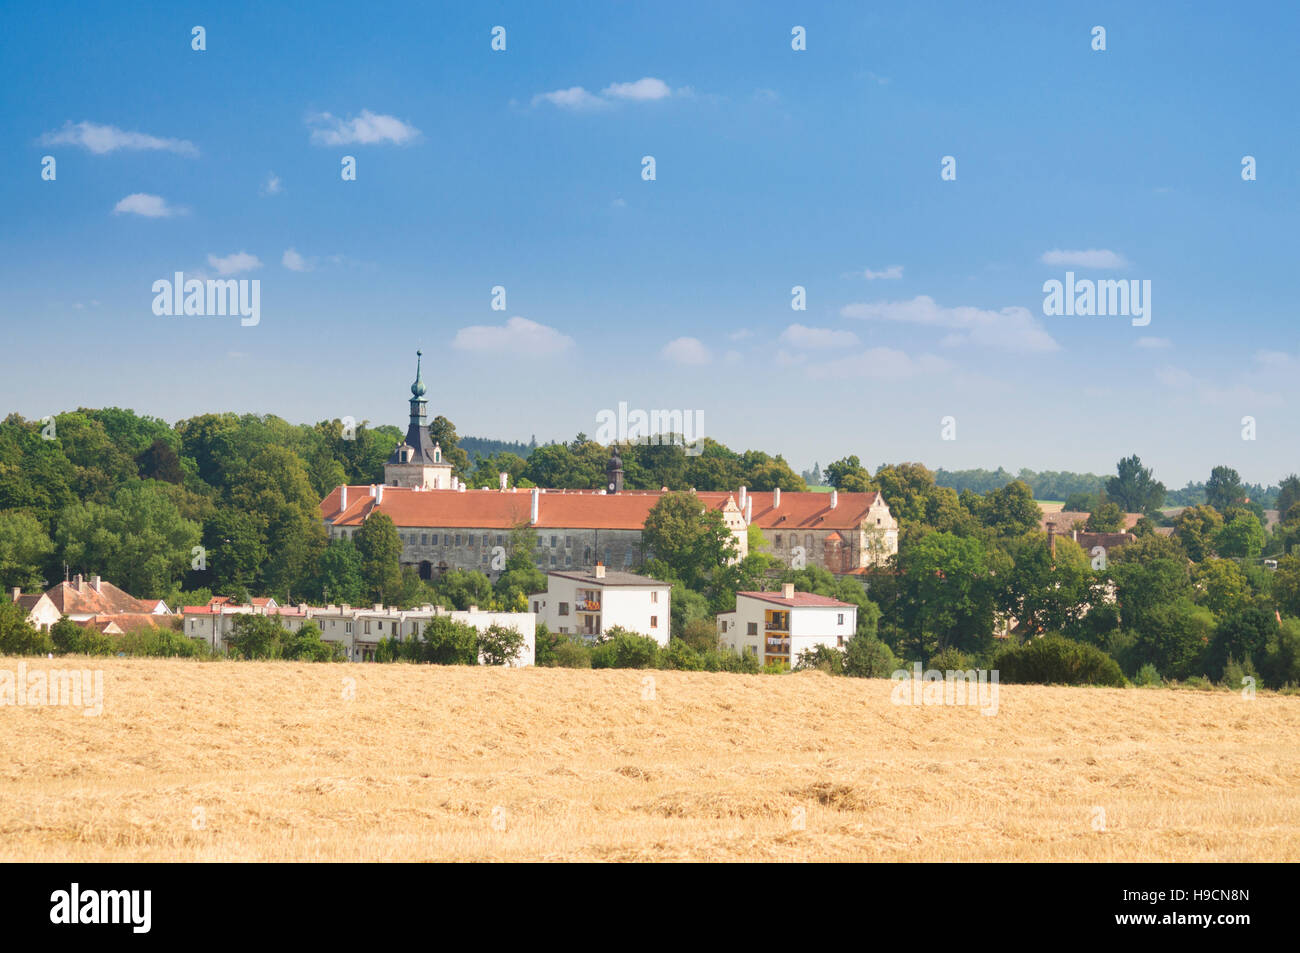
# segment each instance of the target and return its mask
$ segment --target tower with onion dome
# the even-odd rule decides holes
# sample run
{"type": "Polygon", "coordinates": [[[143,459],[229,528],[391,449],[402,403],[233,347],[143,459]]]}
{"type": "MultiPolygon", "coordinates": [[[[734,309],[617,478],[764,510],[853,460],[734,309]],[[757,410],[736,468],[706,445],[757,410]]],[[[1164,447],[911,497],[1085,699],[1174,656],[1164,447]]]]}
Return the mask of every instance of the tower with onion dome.
{"type": "Polygon", "coordinates": [[[453,466],[443,460],[441,448],[430,435],[427,417],[427,389],[422,377],[422,351],[417,351],[417,375],[411,386],[410,412],[408,428],[404,441],[398,445],[385,464],[384,481],[387,486],[416,487],[426,489],[451,489],[453,466]]]}

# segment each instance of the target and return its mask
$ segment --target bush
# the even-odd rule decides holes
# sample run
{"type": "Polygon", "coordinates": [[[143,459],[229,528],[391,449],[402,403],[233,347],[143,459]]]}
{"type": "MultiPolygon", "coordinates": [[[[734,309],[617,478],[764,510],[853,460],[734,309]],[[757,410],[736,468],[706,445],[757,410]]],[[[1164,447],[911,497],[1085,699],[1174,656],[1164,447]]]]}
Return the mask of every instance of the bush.
{"type": "Polygon", "coordinates": [[[545,667],[552,667],[559,664],[556,658],[556,648],[562,639],[558,634],[552,633],[542,621],[536,621],[535,636],[534,662],[536,666],[545,667]]]}
{"type": "Polygon", "coordinates": [[[27,623],[25,611],[19,606],[5,598],[0,598],[0,655],[43,655],[53,651],[54,646],[48,634],[37,630],[27,623]]]}
{"type": "Polygon", "coordinates": [[[525,637],[514,628],[493,624],[478,635],[478,651],[484,665],[494,666],[505,665],[517,661],[526,641],[525,637]]]}
{"type": "Polygon", "coordinates": [[[185,657],[204,658],[212,656],[212,651],[205,641],[188,637],[173,629],[167,628],[151,627],[126,633],[117,640],[117,650],[131,656],[168,657],[185,657]]]}
{"type": "Polygon", "coordinates": [[[976,668],[974,658],[950,646],[931,657],[927,668],[942,671],[965,671],[976,668]]]}
{"type": "Polygon", "coordinates": [[[683,639],[674,637],[670,641],[668,647],[660,652],[659,657],[660,664],[662,668],[689,671],[698,671],[704,668],[704,653],[697,651],[683,639]]]}
{"type": "Polygon", "coordinates": [[[844,652],[837,648],[818,643],[813,649],[800,652],[794,668],[798,670],[819,670],[831,675],[842,675],[844,670],[844,652]]]}
{"type": "Polygon", "coordinates": [[[1163,680],[1153,664],[1146,663],[1136,673],[1133,680],[1134,684],[1141,687],[1158,687],[1164,684],[1163,680]]]}
{"type": "Polygon", "coordinates": [[[404,643],[410,650],[413,660],[446,665],[477,665],[479,660],[478,631],[471,625],[454,621],[448,616],[436,616],[426,623],[421,638],[404,643]]]}
{"type": "Polygon", "coordinates": [[[591,664],[593,668],[629,668],[640,669],[656,667],[660,650],[658,643],[652,638],[615,627],[607,632],[604,636],[591,650],[591,664]]]}
{"type": "Polygon", "coordinates": [[[857,635],[850,639],[846,646],[844,664],[844,674],[855,677],[874,678],[887,678],[896,670],[900,668],[900,664],[894,653],[887,645],[875,638],[862,635],[857,635]]]}
{"type": "Polygon", "coordinates": [[[1246,656],[1244,662],[1238,663],[1235,659],[1230,657],[1225,665],[1221,684],[1229,689],[1236,690],[1243,688],[1248,677],[1256,677],[1257,673],[1250,657],[1246,656]]]}
{"type": "Polygon", "coordinates": [[[1068,685],[1095,685],[1122,687],[1126,684],[1123,674],[1115,660],[1099,649],[1054,634],[1034,639],[1022,646],[1007,649],[998,654],[994,663],[1002,681],[1010,683],[1061,684],[1068,685]]]}
{"type": "Polygon", "coordinates": [[[590,647],[583,643],[560,635],[554,645],[552,661],[547,664],[559,667],[578,669],[589,669],[593,667],[592,652],[590,647]]]}

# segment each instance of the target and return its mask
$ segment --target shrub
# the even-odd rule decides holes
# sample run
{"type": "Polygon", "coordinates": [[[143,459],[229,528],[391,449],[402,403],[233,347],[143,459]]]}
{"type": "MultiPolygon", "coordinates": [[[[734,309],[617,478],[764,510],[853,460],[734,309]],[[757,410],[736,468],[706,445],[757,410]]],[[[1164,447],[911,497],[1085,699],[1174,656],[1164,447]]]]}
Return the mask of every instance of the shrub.
{"type": "Polygon", "coordinates": [[[168,628],[150,627],[125,633],[117,641],[117,649],[131,656],[170,657],[212,657],[212,651],[205,641],[188,637],[173,629],[168,628]]]}
{"type": "Polygon", "coordinates": [[[607,632],[602,639],[591,649],[591,664],[593,668],[630,668],[639,669],[656,667],[660,650],[658,643],[652,638],[615,627],[607,632]]]}
{"type": "Polygon", "coordinates": [[[517,660],[525,644],[525,637],[514,628],[493,624],[478,635],[478,652],[484,664],[494,666],[506,665],[517,660]]]}
{"type": "Polygon", "coordinates": [[[1225,665],[1221,685],[1233,690],[1239,690],[1244,687],[1247,678],[1258,676],[1250,657],[1246,656],[1244,662],[1238,663],[1235,659],[1230,657],[1225,665]]]}
{"type": "Polygon", "coordinates": [[[556,648],[563,637],[551,632],[544,622],[538,621],[535,628],[535,665],[543,667],[551,667],[559,664],[556,658],[556,648]]]}
{"type": "Polygon", "coordinates": [[[561,634],[554,644],[553,660],[548,664],[559,667],[581,669],[589,669],[593,667],[592,653],[591,648],[581,642],[569,639],[561,634]]]}
{"type": "Polygon", "coordinates": [[[950,647],[941,651],[932,657],[927,668],[943,671],[965,671],[976,667],[974,659],[970,656],[954,648],[950,647]]]}
{"type": "Polygon", "coordinates": [[[26,612],[19,606],[5,598],[0,598],[0,655],[42,655],[53,651],[54,647],[48,633],[36,630],[26,620],[26,612]]]}
{"type": "Polygon", "coordinates": [[[1136,673],[1133,680],[1134,684],[1141,687],[1158,687],[1164,685],[1163,680],[1153,664],[1146,663],[1136,673]]]}
{"type": "Polygon", "coordinates": [[[660,665],[664,668],[691,671],[698,671],[704,668],[704,653],[697,651],[689,644],[684,639],[673,637],[666,649],[660,652],[659,657],[660,665]]]}
{"type": "Polygon", "coordinates": [[[1063,684],[1068,685],[1096,685],[1123,687],[1126,683],[1118,664],[1108,655],[1095,647],[1076,642],[1054,634],[1034,639],[1022,646],[1006,649],[997,655],[994,666],[1000,673],[1000,680],[1011,683],[1063,684]]]}
{"type": "Polygon", "coordinates": [[[812,649],[801,652],[794,667],[797,670],[819,670],[832,675],[839,675],[844,673],[844,652],[834,647],[819,644],[812,649]]]}
{"type": "Polygon", "coordinates": [[[844,674],[855,677],[876,678],[887,678],[901,666],[893,651],[887,645],[875,638],[862,635],[858,635],[850,639],[845,648],[844,674]]]}
{"type": "Polygon", "coordinates": [[[421,639],[408,642],[415,660],[447,665],[477,665],[479,661],[478,632],[472,625],[456,622],[448,616],[436,616],[426,623],[421,639]]]}

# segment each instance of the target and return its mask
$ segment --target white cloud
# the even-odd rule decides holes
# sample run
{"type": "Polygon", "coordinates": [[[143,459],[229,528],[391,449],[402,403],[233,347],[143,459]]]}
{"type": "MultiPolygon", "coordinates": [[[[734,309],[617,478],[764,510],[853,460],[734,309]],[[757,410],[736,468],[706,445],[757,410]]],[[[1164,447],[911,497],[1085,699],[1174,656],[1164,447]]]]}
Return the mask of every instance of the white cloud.
{"type": "Polygon", "coordinates": [[[227,276],[253,270],[262,267],[262,262],[255,256],[242,251],[223,257],[218,257],[212,254],[207,255],[208,264],[215,269],[220,276],[227,276]]]}
{"type": "Polygon", "coordinates": [[[627,201],[620,197],[613,200],[611,203],[611,208],[621,209],[627,207],[627,201]]]}
{"type": "Polygon", "coordinates": [[[1057,249],[1043,253],[1040,260],[1044,264],[1056,266],[1067,266],[1102,269],[1120,269],[1128,267],[1128,261],[1119,253],[1104,249],[1078,250],[1061,250],[1057,249]]]}
{"type": "Polygon", "coordinates": [[[389,143],[399,145],[405,145],[417,140],[422,133],[414,126],[392,116],[374,113],[364,108],[359,116],[344,120],[327,112],[311,115],[307,119],[308,125],[317,126],[310,135],[313,144],[331,146],[357,144],[366,145],[389,143]]]}
{"type": "MultiPolygon", "coordinates": [[[[610,84],[597,95],[580,86],[540,93],[533,96],[531,104],[547,103],[562,108],[577,110],[594,109],[609,106],[618,101],[637,102],[650,102],[668,98],[674,95],[672,90],[663,80],[652,77],[645,77],[636,81],[610,84]]],[[[694,93],[687,87],[678,90],[677,95],[689,98],[694,93]]]]}
{"type": "Polygon", "coordinates": [[[546,102],[562,108],[577,109],[585,109],[596,108],[606,105],[606,101],[594,95],[581,86],[575,86],[571,88],[536,94],[531,102],[535,105],[541,102],[546,102]]]}
{"type": "Polygon", "coordinates": [[[272,172],[269,176],[265,184],[260,191],[262,195],[278,195],[282,190],[281,181],[279,177],[272,172]]]}
{"type": "Polygon", "coordinates": [[[314,264],[307,260],[293,248],[289,248],[284,253],[282,257],[282,266],[290,270],[297,272],[304,272],[312,270],[314,264]]]}
{"type": "Polygon", "coordinates": [[[134,214],[154,218],[170,217],[182,213],[183,209],[171,206],[160,196],[143,193],[133,193],[120,200],[115,206],[113,210],[115,214],[134,214]]]}
{"type": "Polygon", "coordinates": [[[887,279],[885,280],[900,279],[903,277],[903,265],[891,265],[880,271],[875,271],[869,268],[864,269],[861,276],[868,280],[887,279]]]}
{"type": "Polygon", "coordinates": [[[1292,373],[1300,369],[1300,361],[1294,356],[1285,352],[1273,350],[1261,350],[1256,352],[1255,357],[1256,362],[1262,369],[1282,371],[1292,373]]]}
{"type": "Polygon", "coordinates": [[[467,351],[538,356],[554,354],[567,350],[575,343],[572,338],[550,327],[517,316],[509,319],[504,326],[469,326],[459,329],[451,345],[457,349],[467,351]]]}
{"type": "Polygon", "coordinates": [[[792,347],[807,349],[845,348],[858,345],[858,337],[852,331],[808,327],[797,323],[787,327],[780,337],[781,342],[792,347]]]}
{"type": "Polygon", "coordinates": [[[1018,353],[1056,351],[1061,347],[1028,310],[1020,306],[1009,307],[996,311],[967,306],[948,308],[938,306],[932,298],[922,295],[908,301],[848,304],[841,311],[841,316],[870,320],[882,320],[952,329],[953,333],[944,337],[942,343],[948,346],[957,346],[969,343],[988,348],[1018,353]]]}
{"type": "Polygon", "coordinates": [[[679,337],[668,343],[661,351],[661,355],[666,359],[680,365],[701,365],[709,363],[712,359],[711,353],[699,339],[692,337],[679,337]]]}
{"type": "Polygon", "coordinates": [[[1168,338],[1149,336],[1139,337],[1135,342],[1135,346],[1140,348],[1151,349],[1164,349],[1172,346],[1172,341],[1168,338]]]}
{"type": "Polygon", "coordinates": [[[672,91],[665,82],[660,79],[651,77],[645,77],[633,82],[611,84],[602,91],[602,95],[607,98],[637,101],[652,101],[667,98],[672,95],[672,91]]]}
{"type": "Polygon", "coordinates": [[[728,334],[729,339],[733,341],[739,341],[749,338],[753,332],[747,328],[741,328],[728,334]]]}
{"type": "Polygon", "coordinates": [[[886,380],[899,380],[917,377],[935,376],[950,373],[952,366],[946,359],[925,352],[913,358],[901,350],[885,347],[873,347],[861,352],[826,362],[820,362],[809,365],[809,375],[816,378],[854,378],[861,377],[886,380]]]}
{"type": "Polygon", "coordinates": [[[158,137],[136,132],[127,132],[110,125],[103,125],[84,121],[75,124],[68,120],[60,131],[43,133],[39,141],[42,145],[73,145],[82,147],[97,155],[107,154],[121,149],[131,150],[169,151],[183,156],[196,157],[200,154],[194,143],[184,140],[158,137]]]}

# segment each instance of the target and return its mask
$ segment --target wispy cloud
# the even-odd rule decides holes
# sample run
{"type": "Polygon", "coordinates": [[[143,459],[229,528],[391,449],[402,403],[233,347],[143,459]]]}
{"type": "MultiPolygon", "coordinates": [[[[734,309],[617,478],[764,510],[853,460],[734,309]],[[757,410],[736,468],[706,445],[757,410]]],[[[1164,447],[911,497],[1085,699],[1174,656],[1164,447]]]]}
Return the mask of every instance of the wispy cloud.
{"type": "Polygon", "coordinates": [[[602,96],[612,99],[619,99],[635,101],[652,101],[667,98],[672,95],[672,91],[663,80],[651,77],[645,77],[632,82],[610,84],[602,92],[602,96]]]}
{"type": "Polygon", "coordinates": [[[1017,306],[1004,308],[997,311],[968,306],[947,308],[939,306],[931,297],[922,295],[907,301],[850,304],[841,309],[841,316],[869,320],[878,320],[951,329],[941,342],[947,346],[974,345],[993,349],[1021,353],[1057,351],[1060,346],[1026,308],[1017,306]]]}
{"type": "MultiPolygon", "coordinates": [[[[617,102],[650,102],[669,98],[674,95],[673,90],[663,80],[652,77],[644,77],[636,81],[610,84],[597,95],[580,86],[576,86],[535,94],[532,99],[532,105],[546,103],[562,108],[576,110],[590,110],[609,106],[617,102]]],[[[683,88],[676,93],[689,97],[689,90],[683,88]]]]}
{"type": "Polygon", "coordinates": [[[255,256],[241,251],[222,257],[208,254],[207,259],[208,264],[215,269],[219,275],[227,276],[257,269],[262,267],[262,262],[255,256]]]}
{"type": "Polygon", "coordinates": [[[709,364],[712,359],[711,351],[698,339],[693,337],[679,337],[670,342],[661,350],[661,354],[665,359],[677,364],[687,366],[709,364]]]}
{"type": "Polygon", "coordinates": [[[349,145],[371,145],[389,143],[397,145],[406,145],[418,140],[422,134],[416,127],[393,116],[374,113],[364,108],[359,115],[345,120],[327,112],[309,115],[306,121],[309,126],[315,127],[311,134],[311,143],[328,146],[349,145]]]}
{"type": "Polygon", "coordinates": [[[477,325],[460,328],[451,345],[458,350],[506,355],[510,354],[527,356],[550,355],[565,351],[575,344],[573,339],[553,328],[517,316],[509,319],[504,325],[493,326],[477,325]]]}
{"type": "Polygon", "coordinates": [[[780,337],[781,342],[789,346],[804,349],[846,348],[857,346],[858,337],[852,331],[809,327],[796,323],[787,327],[780,337]]]}
{"type": "Polygon", "coordinates": [[[114,214],[133,214],[153,218],[163,218],[183,214],[184,209],[168,205],[166,201],[161,196],[144,193],[133,193],[120,200],[114,207],[114,214]]]}
{"type": "Polygon", "coordinates": [[[85,121],[74,124],[69,120],[60,130],[43,134],[38,141],[43,145],[72,145],[84,148],[97,156],[120,150],[147,151],[166,151],[189,157],[196,157],[200,154],[196,146],[187,140],[159,137],[136,132],[128,132],[111,125],[103,125],[85,121]]]}
{"type": "Polygon", "coordinates": [[[1120,253],[1105,249],[1075,250],[1064,250],[1056,249],[1044,253],[1039,260],[1044,264],[1056,266],[1066,266],[1105,269],[1122,269],[1128,267],[1128,262],[1120,253]]]}
{"type": "Polygon", "coordinates": [[[273,172],[269,174],[267,180],[261,189],[260,194],[267,196],[280,194],[282,187],[280,178],[273,172]]]}
{"type": "Polygon", "coordinates": [[[867,268],[856,274],[868,280],[894,280],[902,278],[904,269],[903,265],[890,265],[883,269],[878,271],[867,268]]]}
{"type": "Polygon", "coordinates": [[[282,257],[282,266],[292,271],[299,272],[306,272],[312,270],[314,266],[314,262],[309,261],[305,258],[293,248],[289,248],[284,253],[282,257]]]}

